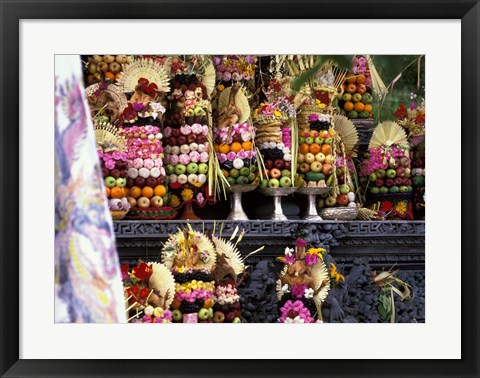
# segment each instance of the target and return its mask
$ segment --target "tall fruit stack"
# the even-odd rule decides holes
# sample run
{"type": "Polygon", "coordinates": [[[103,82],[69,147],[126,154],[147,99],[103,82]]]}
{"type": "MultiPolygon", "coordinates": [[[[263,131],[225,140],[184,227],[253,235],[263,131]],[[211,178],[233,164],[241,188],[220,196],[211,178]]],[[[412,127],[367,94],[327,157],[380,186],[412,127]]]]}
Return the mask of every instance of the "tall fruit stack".
{"type": "Polygon", "coordinates": [[[209,98],[209,91],[213,89],[215,77],[212,64],[206,60],[201,65],[199,57],[191,57],[187,63],[174,58],[173,79],[174,90],[169,98],[170,104],[165,123],[165,160],[170,189],[174,192],[173,204],[178,208],[186,204],[181,219],[199,219],[193,212],[192,202],[204,207],[208,199],[212,198],[214,193],[209,183],[212,179],[211,158],[213,151],[210,144],[211,132],[211,119],[208,115],[211,110],[209,98]],[[212,83],[208,87],[201,81],[207,77],[212,79],[212,83]]]}
{"type": "Polygon", "coordinates": [[[193,323],[213,321],[214,289],[214,282],[211,274],[211,270],[215,263],[216,259],[215,249],[211,241],[203,234],[192,229],[189,224],[188,229],[180,230],[175,234],[170,236],[162,251],[162,261],[171,271],[175,279],[175,296],[172,305],[174,322],[193,323]]]}
{"type": "Polygon", "coordinates": [[[108,206],[113,218],[117,220],[123,218],[127,213],[131,206],[127,199],[127,191],[125,190],[127,173],[127,154],[125,151],[125,140],[120,136],[116,127],[108,123],[95,123],[95,132],[97,147],[97,152],[100,159],[100,163],[104,180],[106,194],[108,201],[108,206]]]}

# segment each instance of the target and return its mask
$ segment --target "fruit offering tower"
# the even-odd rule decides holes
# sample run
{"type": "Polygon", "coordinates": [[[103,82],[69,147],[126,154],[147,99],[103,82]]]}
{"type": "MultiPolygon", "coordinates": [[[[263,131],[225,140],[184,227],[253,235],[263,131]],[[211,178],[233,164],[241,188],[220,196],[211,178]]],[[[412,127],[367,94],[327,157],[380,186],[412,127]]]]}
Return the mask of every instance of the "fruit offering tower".
{"type": "Polygon", "coordinates": [[[361,173],[369,178],[370,184],[369,202],[381,202],[380,211],[392,218],[403,219],[412,219],[412,189],[409,146],[404,129],[395,122],[389,121],[385,121],[377,126],[372,136],[369,146],[369,158],[364,163],[361,173]]]}
{"type": "Polygon", "coordinates": [[[239,84],[235,84],[221,92],[218,103],[218,110],[215,124],[214,141],[214,147],[222,173],[230,185],[239,185],[252,184],[256,179],[258,171],[255,146],[255,129],[250,123],[246,122],[250,116],[250,109],[248,101],[239,84]]]}
{"type": "Polygon", "coordinates": [[[85,76],[87,85],[91,85],[104,82],[108,84],[113,83],[119,78],[125,64],[128,64],[131,60],[131,58],[125,55],[110,55],[98,55],[84,56],[85,62],[85,76]]]}
{"type": "MultiPolygon", "coordinates": [[[[302,123],[298,125],[298,142],[299,144],[297,162],[297,168],[304,182],[304,186],[311,187],[319,187],[332,186],[334,177],[333,172],[335,164],[335,155],[334,146],[335,134],[332,122],[332,116],[328,114],[323,114],[319,113],[320,109],[312,106],[308,118],[308,123],[302,123]]],[[[303,111],[308,111],[305,107],[301,107],[303,111]]]]}
{"type": "Polygon", "coordinates": [[[343,90],[337,95],[338,103],[341,113],[345,115],[350,119],[366,119],[373,118],[373,110],[372,105],[373,101],[370,72],[368,68],[367,58],[364,56],[357,56],[354,58],[352,72],[348,74],[343,86],[343,90]]]}
{"type": "Polygon", "coordinates": [[[297,239],[295,249],[286,247],[284,256],[276,258],[284,263],[284,267],[277,282],[277,294],[279,301],[279,315],[278,322],[283,323],[313,323],[322,320],[321,313],[321,305],[327,296],[330,289],[330,277],[322,258],[323,248],[312,248],[306,249],[306,242],[302,239],[297,239]]]}
{"type": "Polygon", "coordinates": [[[215,246],[217,256],[217,260],[212,273],[215,283],[215,289],[214,296],[215,302],[214,307],[213,322],[241,323],[241,312],[240,297],[237,288],[242,281],[237,279],[245,272],[245,266],[242,258],[236,246],[243,236],[243,231],[235,243],[231,240],[226,240],[220,237],[213,236],[212,240],[215,246]]]}
{"type": "Polygon", "coordinates": [[[140,261],[137,266],[132,268],[127,264],[122,265],[121,270],[126,301],[126,310],[128,321],[132,323],[172,323],[172,313],[169,308],[173,301],[175,289],[175,284],[173,276],[170,271],[165,265],[158,263],[147,263],[140,261]]]}
{"type": "Polygon", "coordinates": [[[263,164],[265,168],[265,177],[261,183],[262,188],[293,187],[296,175],[296,159],[297,137],[295,129],[296,112],[290,97],[286,97],[282,87],[277,80],[272,80],[266,93],[267,102],[260,104],[260,107],[256,109],[253,115],[253,121],[256,128],[256,142],[262,156],[263,164]]]}
{"type": "Polygon", "coordinates": [[[131,206],[127,198],[126,185],[127,169],[127,154],[125,151],[125,140],[120,136],[116,127],[108,123],[97,123],[95,125],[95,132],[97,147],[97,152],[100,159],[100,163],[104,180],[105,188],[108,201],[108,206],[113,218],[117,220],[124,218],[131,206]]]}
{"type": "Polygon", "coordinates": [[[188,64],[178,65],[178,69],[174,72],[173,82],[174,90],[169,98],[170,104],[165,123],[165,154],[166,170],[169,180],[169,187],[175,194],[172,204],[178,208],[186,204],[181,219],[199,219],[193,212],[192,203],[194,202],[200,206],[204,206],[208,200],[213,198],[214,192],[210,183],[213,179],[211,166],[213,150],[210,143],[211,133],[211,123],[208,114],[211,110],[209,99],[209,90],[202,80],[213,80],[212,89],[214,85],[214,76],[210,78],[211,74],[208,67],[214,68],[206,59],[205,63],[207,68],[200,72],[197,58],[192,57],[188,64]]]}
{"type": "MultiPolygon", "coordinates": [[[[129,191],[129,201],[132,207],[129,217],[145,219],[172,219],[175,215],[174,210],[169,205],[169,197],[167,193],[166,174],[163,164],[163,153],[162,140],[163,136],[160,130],[163,115],[165,109],[159,100],[161,96],[158,92],[158,86],[145,78],[139,78],[134,93],[127,106],[120,115],[118,119],[124,123],[121,132],[127,142],[127,175],[127,187],[129,191]]],[[[128,69],[124,74],[129,75],[128,69]]]]}
{"type": "Polygon", "coordinates": [[[189,225],[188,229],[179,230],[177,234],[171,235],[169,239],[166,243],[162,251],[162,261],[173,273],[175,280],[175,296],[172,305],[174,322],[193,323],[197,323],[203,321],[212,322],[214,317],[213,307],[214,303],[214,282],[211,274],[211,270],[215,263],[216,259],[215,249],[211,241],[204,234],[194,231],[189,225]]]}

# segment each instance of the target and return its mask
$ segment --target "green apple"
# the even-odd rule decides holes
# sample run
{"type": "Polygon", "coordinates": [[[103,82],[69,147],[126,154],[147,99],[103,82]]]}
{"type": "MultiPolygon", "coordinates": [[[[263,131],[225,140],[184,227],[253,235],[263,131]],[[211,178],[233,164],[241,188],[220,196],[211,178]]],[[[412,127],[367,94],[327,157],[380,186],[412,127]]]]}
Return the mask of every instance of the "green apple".
{"type": "Polygon", "coordinates": [[[175,173],[175,167],[171,164],[167,164],[165,168],[167,174],[170,175],[175,173]]]}
{"type": "Polygon", "coordinates": [[[209,318],[209,311],[205,308],[201,308],[198,313],[198,318],[201,320],[205,320],[209,318]]]}
{"type": "Polygon", "coordinates": [[[251,171],[248,175],[248,180],[250,183],[254,181],[256,177],[256,175],[252,172],[251,171]]]}
{"type": "Polygon", "coordinates": [[[328,139],[327,137],[324,141],[325,144],[332,144],[333,142],[333,140],[330,136],[328,139]]]}
{"type": "Polygon", "coordinates": [[[348,194],[350,191],[350,189],[348,185],[344,184],[343,184],[339,186],[339,190],[341,194],[348,194]]]}
{"type": "Polygon", "coordinates": [[[186,169],[189,174],[194,174],[198,172],[198,164],[193,162],[192,162],[187,165],[186,169]]]}
{"type": "Polygon", "coordinates": [[[235,178],[232,178],[230,175],[228,178],[227,176],[227,181],[229,184],[230,185],[234,185],[236,182],[235,178]]]}
{"type": "Polygon", "coordinates": [[[281,187],[290,187],[292,183],[290,177],[284,176],[280,178],[279,183],[281,187]]]}
{"type": "Polygon", "coordinates": [[[299,137],[298,140],[299,144],[301,144],[305,143],[305,137],[299,137]]]}
{"type": "Polygon", "coordinates": [[[353,110],[349,112],[348,113],[348,118],[353,119],[357,119],[358,117],[358,112],[354,110],[353,110]]]}
{"type": "Polygon", "coordinates": [[[342,97],[343,100],[347,102],[347,101],[351,101],[352,99],[352,95],[349,93],[344,93],[342,97]]]}
{"type": "Polygon", "coordinates": [[[371,104],[373,102],[373,98],[371,94],[367,92],[362,95],[362,102],[365,104],[371,104]]]}
{"type": "Polygon", "coordinates": [[[232,321],[232,323],[241,323],[241,319],[239,317],[235,317],[232,321]]]}
{"type": "Polygon", "coordinates": [[[360,93],[356,93],[352,95],[352,98],[353,102],[357,102],[361,101],[362,97],[362,95],[360,93]]]}
{"type": "Polygon", "coordinates": [[[198,173],[202,174],[206,174],[208,171],[208,165],[205,163],[202,163],[198,164],[198,173]]]}
{"type": "Polygon", "coordinates": [[[388,169],[386,172],[386,177],[391,178],[395,178],[396,176],[396,171],[393,169],[388,169]]]}
{"type": "Polygon", "coordinates": [[[389,189],[387,187],[383,186],[380,188],[380,193],[385,194],[389,192],[389,189]]]}
{"type": "Polygon", "coordinates": [[[262,180],[260,185],[262,189],[265,189],[269,186],[268,185],[269,180],[268,179],[264,179],[262,180]]]}
{"type": "Polygon", "coordinates": [[[395,185],[391,187],[390,187],[389,191],[392,193],[396,193],[399,192],[399,187],[395,185]]]}
{"type": "Polygon", "coordinates": [[[250,171],[249,167],[244,167],[246,166],[242,167],[239,171],[239,174],[242,176],[248,176],[250,172],[250,171]]]}
{"type": "Polygon", "coordinates": [[[274,178],[273,178],[268,181],[268,187],[273,188],[278,188],[280,184],[279,180],[274,178]]]}
{"type": "Polygon", "coordinates": [[[236,180],[236,184],[237,184],[241,185],[248,184],[248,178],[245,176],[239,176],[236,180]]]}
{"type": "Polygon", "coordinates": [[[240,174],[239,170],[238,170],[234,168],[233,168],[230,170],[229,177],[235,178],[234,179],[238,178],[240,174]]]}
{"type": "Polygon", "coordinates": [[[324,138],[318,137],[317,136],[314,140],[315,143],[321,145],[324,143],[324,138]]]}
{"type": "Polygon", "coordinates": [[[402,185],[402,187],[401,185],[399,189],[400,191],[400,192],[404,193],[408,192],[408,187],[404,185],[402,185]]]}
{"type": "Polygon", "coordinates": [[[125,187],[126,185],[126,180],[127,179],[123,178],[120,177],[116,179],[116,186],[121,187],[125,187]]]}
{"type": "Polygon", "coordinates": [[[173,309],[172,316],[173,320],[177,322],[181,320],[183,315],[182,314],[180,310],[176,309],[174,311],[173,309]]]}
{"type": "Polygon", "coordinates": [[[372,194],[376,194],[380,193],[380,188],[376,187],[372,187],[370,190],[372,194]]]}
{"type": "Polygon", "coordinates": [[[105,186],[109,187],[110,188],[114,188],[112,187],[116,186],[116,179],[114,177],[110,176],[109,176],[105,178],[104,181],[105,186]]]}
{"type": "Polygon", "coordinates": [[[180,175],[185,173],[186,171],[186,166],[182,164],[177,164],[175,167],[175,174],[180,175]]]}
{"type": "Polygon", "coordinates": [[[373,182],[377,180],[377,178],[378,178],[376,173],[374,172],[372,172],[369,176],[369,180],[373,182]]]}
{"type": "Polygon", "coordinates": [[[281,171],[282,175],[283,176],[287,176],[287,177],[291,176],[291,171],[286,169],[284,169],[281,171]]]}
{"type": "Polygon", "coordinates": [[[305,139],[305,143],[309,145],[313,144],[314,142],[314,138],[310,137],[308,137],[305,139]]]}

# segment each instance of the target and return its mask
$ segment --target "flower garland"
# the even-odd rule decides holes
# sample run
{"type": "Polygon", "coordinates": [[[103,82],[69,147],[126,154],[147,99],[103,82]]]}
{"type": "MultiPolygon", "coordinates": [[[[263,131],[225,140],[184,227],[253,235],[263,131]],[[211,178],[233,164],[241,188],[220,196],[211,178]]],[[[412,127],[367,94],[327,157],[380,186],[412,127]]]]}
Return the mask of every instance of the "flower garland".
{"type": "Polygon", "coordinates": [[[256,57],[249,55],[245,56],[233,55],[229,55],[225,56],[217,56],[213,57],[213,63],[216,69],[216,79],[219,81],[231,81],[229,80],[238,81],[244,80],[247,81],[253,79],[256,66],[256,57]]]}

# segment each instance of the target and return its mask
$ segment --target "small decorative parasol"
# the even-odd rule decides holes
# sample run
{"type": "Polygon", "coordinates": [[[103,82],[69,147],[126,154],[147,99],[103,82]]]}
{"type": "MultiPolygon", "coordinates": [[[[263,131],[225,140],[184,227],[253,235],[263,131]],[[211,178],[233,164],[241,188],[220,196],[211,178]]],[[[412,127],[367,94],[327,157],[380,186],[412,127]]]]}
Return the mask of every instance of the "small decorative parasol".
{"type": "Polygon", "coordinates": [[[126,93],[129,92],[134,92],[140,78],[146,78],[150,83],[154,83],[158,86],[158,91],[166,93],[170,92],[169,79],[169,71],[162,65],[152,59],[140,58],[129,64],[125,64],[122,72],[120,72],[119,77],[116,84],[122,92],[126,93]]]}

